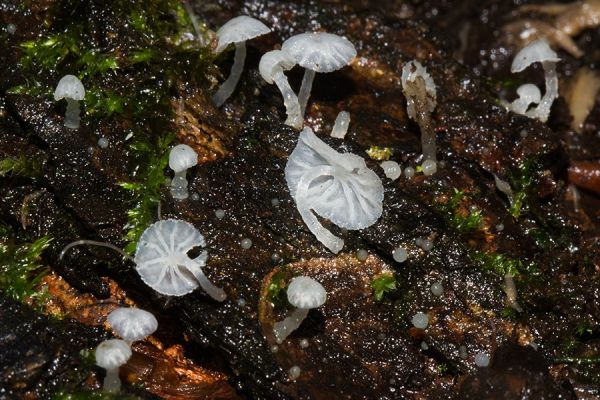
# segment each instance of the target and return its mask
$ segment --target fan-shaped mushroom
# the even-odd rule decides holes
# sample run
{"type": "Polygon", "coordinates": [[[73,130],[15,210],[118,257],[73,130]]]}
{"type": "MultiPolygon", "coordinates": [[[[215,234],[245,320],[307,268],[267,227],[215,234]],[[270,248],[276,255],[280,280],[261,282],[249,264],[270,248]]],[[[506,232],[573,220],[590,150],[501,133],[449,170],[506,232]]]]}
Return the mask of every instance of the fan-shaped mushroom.
{"type": "Polygon", "coordinates": [[[363,158],[351,153],[338,153],[317,137],[308,126],[300,134],[298,144],[289,157],[285,170],[286,181],[302,218],[316,238],[335,254],[342,249],[344,242],[321,225],[311,210],[341,227],[353,230],[365,228],[375,223],[382,213],[383,193],[383,186],[379,177],[367,167],[363,158]]]}
{"type": "Polygon", "coordinates": [[[96,364],[101,367],[106,369],[106,375],[104,380],[103,389],[104,392],[113,393],[117,393],[120,391],[121,383],[119,376],[119,367],[126,363],[128,361],[132,354],[130,347],[125,341],[118,339],[110,339],[102,342],[96,349],[95,354],[96,364]]]}
{"type": "Polygon", "coordinates": [[[131,345],[132,342],[142,340],[155,332],[158,326],[158,322],[152,313],[138,308],[117,308],[110,313],[107,317],[108,322],[115,333],[131,345]]]}

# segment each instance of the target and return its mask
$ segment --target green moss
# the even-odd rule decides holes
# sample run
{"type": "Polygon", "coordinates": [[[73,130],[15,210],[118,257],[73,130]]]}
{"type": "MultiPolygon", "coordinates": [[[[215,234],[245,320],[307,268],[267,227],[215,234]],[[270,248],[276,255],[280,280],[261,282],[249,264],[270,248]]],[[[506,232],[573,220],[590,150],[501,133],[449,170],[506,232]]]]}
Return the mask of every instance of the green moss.
{"type": "Polygon", "coordinates": [[[397,288],[396,276],[392,273],[393,274],[382,274],[374,278],[371,283],[371,287],[373,290],[374,296],[376,301],[381,301],[386,294],[395,291],[397,288]]]}
{"type": "Polygon", "coordinates": [[[528,211],[532,200],[537,198],[535,192],[538,182],[538,177],[541,170],[540,156],[535,156],[527,159],[519,165],[519,168],[508,175],[510,185],[513,191],[513,198],[508,212],[515,218],[519,218],[523,213],[528,211]]]}
{"type": "Polygon", "coordinates": [[[165,182],[164,170],[168,164],[170,145],[174,139],[174,135],[168,135],[159,139],[155,146],[151,146],[145,141],[137,141],[130,145],[131,150],[136,161],[136,172],[134,176],[137,180],[133,182],[123,182],[119,185],[131,193],[133,207],[128,210],[127,214],[128,218],[127,231],[124,237],[128,243],[124,250],[130,254],[134,254],[139,238],[144,230],[156,220],[157,208],[161,196],[161,190],[165,182]]]}
{"type": "Polygon", "coordinates": [[[287,296],[287,287],[290,279],[294,276],[292,272],[289,268],[284,268],[277,272],[272,276],[271,281],[267,289],[267,300],[273,303],[276,308],[290,308],[291,306],[288,301],[287,296]]]}
{"type": "Polygon", "coordinates": [[[389,160],[389,159],[393,154],[393,153],[391,149],[392,148],[386,147],[373,146],[366,150],[367,155],[372,159],[374,160],[381,161],[389,160]]]}
{"type": "Polygon", "coordinates": [[[480,266],[482,270],[491,272],[503,277],[504,275],[509,274],[515,277],[515,279],[533,278],[539,276],[539,271],[534,263],[525,263],[522,261],[500,253],[477,251],[472,251],[470,256],[473,261],[480,266]]]}
{"type": "Polygon", "coordinates": [[[468,206],[469,198],[464,191],[454,188],[448,199],[445,203],[437,203],[437,209],[445,214],[450,225],[460,232],[464,234],[475,231],[481,228],[483,220],[481,210],[470,210],[468,206]]]}
{"type": "Polygon", "coordinates": [[[0,287],[5,295],[17,301],[22,302],[26,300],[31,301],[34,305],[39,304],[45,295],[45,290],[39,288],[42,279],[50,270],[41,263],[41,256],[43,252],[49,245],[52,239],[46,236],[37,239],[30,243],[16,243],[14,237],[11,236],[11,230],[3,224],[0,233],[0,287]]]}
{"type": "Polygon", "coordinates": [[[0,160],[0,176],[7,176],[7,175],[23,177],[33,179],[39,179],[42,175],[42,167],[38,161],[30,157],[26,157],[25,154],[17,157],[8,157],[0,160]]]}
{"type": "Polygon", "coordinates": [[[73,392],[61,391],[57,393],[52,396],[52,400],[137,400],[142,398],[132,395],[121,393],[107,393],[100,390],[94,391],[83,391],[73,392]]]}

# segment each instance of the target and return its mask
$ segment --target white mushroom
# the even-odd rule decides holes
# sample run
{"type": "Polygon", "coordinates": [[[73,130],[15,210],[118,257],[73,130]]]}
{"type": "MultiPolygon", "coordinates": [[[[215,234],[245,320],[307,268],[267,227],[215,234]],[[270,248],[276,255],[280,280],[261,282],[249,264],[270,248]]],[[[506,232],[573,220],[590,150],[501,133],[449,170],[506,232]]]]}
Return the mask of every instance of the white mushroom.
{"type": "Polygon", "coordinates": [[[382,168],[386,177],[392,180],[396,180],[397,179],[401,176],[402,170],[400,166],[397,162],[393,161],[383,161],[380,165],[382,168]]]}
{"type": "Polygon", "coordinates": [[[80,112],[79,101],[83,100],[85,96],[85,90],[81,81],[75,75],[65,75],[59,82],[54,92],[54,100],[58,101],[64,98],[67,102],[67,107],[64,122],[64,126],[71,129],[78,129],[80,125],[80,112]]]}
{"type": "Polygon", "coordinates": [[[437,104],[436,95],[436,87],[433,80],[421,63],[414,59],[403,66],[401,79],[402,85],[402,89],[407,101],[407,108],[408,116],[417,122],[421,132],[422,153],[425,160],[429,160],[436,161],[436,139],[432,124],[430,115],[434,111],[437,104]]]}
{"type": "Polygon", "coordinates": [[[203,251],[198,257],[191,259],[187,254],[192,248],[205,246],[205,239],[193,225],[185,221],[170,219],[156,222],[144,231],[139,239],[134,260],[136,264],[136,269],[144,282],[161,294],[176,296],[181,296],[191,292],[200,285],[209,296],[218,301],[226,300],[225,292],[210,282],[202,270],[208,257],[207,252],[203,251]]]}
{"type": "Polygon", "coordinates": [[[275,83],[281,92],[288,117],[284,123],[296,129],[301,129],[303,124],[303,119],[301,115],[298,99],[296,95],[291,88],[286,77],[283,72],[293,68],[296,64],[295,59],[287,53],[280,50],[274,50],[264,54],[261,59],[259,65],[259,71],[264,80],[270,84],[275,83]]]}
{"type": "Polygon", "coordinates": [[[538,39],[519,51],[515,57],[511,66],[511,72],[517,73],[522,71],[535,62],[540,62],[544,70],[545,78],[545,92],[538,106],[524,114],[530,117],[538,119],[543,122],[547,121],[553,101],[558,97],[558,81],[556,71],[556,63],[560,60],[555,52],[549,46],[545,40],[538,39]]]}
{"type": "Polygon", "coordinates": [[[514,112],[523,115],[525,115],[531,104],[539,104],[541,100],[541,93],[539,89],[536,85],[528,83],[520,86],[517,90],[518,98],[508,105],[509,109],[514,112]]]}
{"type": "Polygon", "coordinates": [[[225,23],[216,33],[218,40],[218,45],[215,51],[217,54],[222,52],[229,44],[234,43],[236,49],[233,64],[230,75],[226,81],[220,87],[212,99],[214,104],[219,107],[229,98],[235,89],[240,78],[243,70],[246,54],[246,41],[268,33],[271,31],[266,25],[254,18],[247,16],[238,16],[225,23]]]}
{"type": "Polygon", "coordinates": [[[323,286],[315,280],[306,276],[300,276],[292,279],[287,289],[287,295],[289,303],[296,308],[282,321],[276,322],[273,330],[277,343],[281,343],[295,330],[299,327],[308,314],[310,309],[317,308],[324,304],[327,298],[326,292],[323,286]]]}
{"type": "Polygon", "coordinates": [[[306,69],[298,96],[302,117],[304,117],[307,103],[311,91],[314,78],[316,72],[327,73],[335,71],[349,64],[352,59],[357,55],[356,50],[354,46],[351,42],[344,38],[334,34],[323,32],[316,33],[305,33],[293,36],[285,41],[282,45],[282,50],[293,56],[298,64],[306,69]]]}
{"type": "Polygon", "coordinates": [[[119,367],[123,365],[128,361],[132,354],[130,347],[125,341],[118,339],[111,339],[102,342],[96,349],[95,354],[96,364],[106,370],[106,375],[104,380],[103,391],[110,393],[117,393],[120,391],[121,383],[119,376],[119,367]]]}
{"type": "Polygon", "coordinates": [[[322,226],[311,210],[342,228],[354,230],[365,228],[375,223],[381,215],[383,207],[383,186],[379,177],[367,167],[363,158],[351,153],[338,153],[317,137],[310,128],[306,127],[300,134],[298,144],[289,157],[285,170],[287,185],[304,222],[319,241],[336,255],[342,248],[345,242],[322,226]]]}
{"type": "Polygon", "coordinates": [[[346,111],[342,111],[338,113],[338,114],[331,132],[331,137],[343,139],[347,132],[349,126],[350,120],[350,114],[346,111]]]}
{"type": "Polygon", "coordinates": [[[186,174],[188,169],[198,164],[198,157],[196,152],[189,146],[184,144],[174,146],[169,155],[169,167],[176,173],[171,181],[171,186],[170,190],[173,198],[181,200],[188,198],[188,182],[186,178],[186,174]]]}
{"type": "Polygon", "coordinates": [[[158,323],[153,314],[147,311],[136,308],[117,308],[108,315],[107,320],[115,334],[125,340],[129,345],[133,342],[145,339],[147,337],[156,331],[158,323]]]}

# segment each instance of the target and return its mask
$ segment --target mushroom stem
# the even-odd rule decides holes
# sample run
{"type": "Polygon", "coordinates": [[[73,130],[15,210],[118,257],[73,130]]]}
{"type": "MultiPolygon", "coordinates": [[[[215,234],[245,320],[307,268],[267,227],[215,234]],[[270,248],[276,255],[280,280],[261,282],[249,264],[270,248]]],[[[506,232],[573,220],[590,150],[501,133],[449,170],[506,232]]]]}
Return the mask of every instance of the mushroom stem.
{"type": "Polygon", "coordinates": [[[308,314],[309,309],[300,308],[296,308],[290,312],[290,313],[283,321],[277,322],[274,325],[273,332],[275,336],[277,343],[281,343],[295,330],[299,327],[308,314]]]}
{"type": "Polygon", "coordinates": [[[218,107],[222,106],[225,101],[229,98],[235,89],[243,71],[246,55],[246,47],[245,42],[238,42],[234,44],[236,48],[235,52],[234,61],[230,74],[226,81],[221,86],[212,98],[214,104],[218,107]]]}
{"type": "Polygon", "coordinates": [[[424,79],[420,76],[415,78],[419,89],[415,91],[415,107],[417,120],[421,133],[422,155],[423,153],[424,160],[429,160],[436,161],[436,138],[431,123],[430,114],[428,109],[427,100],[426,84],[424,79]]]}
{"type": "Polygon", "coordinates": [[[556,63],[552,61],[541,62],[545,75],[545,92],[538,106],[529,112],[526,114],[543,122],[547,121],[553,101],[558,97],[558,83],[556,71],[556,63]]]}
{"type": "Polygon", "coordinates": [[[123,257],[133,261],[132,257],[128,254],[118,247],[109,243],[91,240],[78,240],[73,242],[72,242],[64,247],[59,256],[59,260],[63,260],[62,259],[67,252],[67,251],[76,246],[81,245],[93,245],[97,246],[106,247],[116,251],[122,255],[123,257]]]}
{"type": "Polygon", "coordinates": [[[106,375],[104,379],[103,391],[109,393],[119,393],[121,386],[121,382],[119,376],[119,367],[106,370],[106,375]]]}
{"type": "Polygon", "coordinates": [[[221,302],[225,300],[227,296],[224,290],[216,286],[207,278],[202,269],[202,266],[195,262],[190,261],[186,263],[188,269],[194,276],[204,291],[212,298],[217,301],[221,302]]]}
{"type": "Polygon", "coordinates": [[[298,99],[297,97],[291,88],[285,75],[280,72],[273,75],[273,80],[281,92],[286,109],[287,117],[285,124],[296,129],[301,129],[303,124],[303,118],[298,99]]]}
{"type": "Polygon", "coordinates": [[[307,68],[305,71],[302,82],[300,90],[299,89],[298,99],[300,106],[300,110],[302,118],[304,117],[308,100],[312,87],[313,82],[316,72],[312,70],[307,68]]]}
{"type": "Polygon", "coordinates": [[[346,111],[341,111],[336,118],[335,122],[330,135],[332,137],[343,139],[347,132],[349,126],[350,120],[350,114],[346,111]]]}
{"type": "Polygon", "coordinates": [[[78,129],[80,125],[80,110],[79,101],[70,98],[66,98],[67,104],[66,114],[65,115],[64,126],[70,129],[78,129]]]}
{"type": "Polygon", "coordinates": [[[170,191],[173,198],[180,200],[186,199],[189,195],[187,190],[188,184],[186,177],[187,169],[183,170],[175,173],[173,179],[171,180],[171,184],[170,191]]]}

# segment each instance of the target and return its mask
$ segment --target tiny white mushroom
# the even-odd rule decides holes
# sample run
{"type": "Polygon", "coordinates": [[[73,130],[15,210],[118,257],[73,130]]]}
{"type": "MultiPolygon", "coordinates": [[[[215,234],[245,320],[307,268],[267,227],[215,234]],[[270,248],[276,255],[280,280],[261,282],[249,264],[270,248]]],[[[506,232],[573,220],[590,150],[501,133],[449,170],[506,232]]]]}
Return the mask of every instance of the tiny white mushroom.
{"type": "Polygon", "coordinates": [[[297,129],[302,129],[303,121],[298,100],[296,95],[291,88],[286,77],[283,72],[293,68],[296,64],[295,59],[289,54],[280,50],[274,50],[266,53],[262,56],[259,65],[259,71],[264,80],[270,84],[275,83],[281,92],[286,109],[287,117],[285,124],[297,129]]]}
{"type": "Polygon", "coordinates": [[[235,52],[234,61],[230,75],[224,83],[220,87],[212,99],[214,104],[219,107],[229,98],[235,89],[243,71],[246,55],[246,41],[268,33],[272,30],[258,20],[248,16],[239,16],[232,19],[226,23],[217,31],[218,45],[215,51],[217,54],[222,52],[229,44],[234,43],[236,48],[235,52]]]}
{"type": "Polygon", "coordinates": [[[327,73],[335,71],[349,64],[352,59],[356,56],[356,50],[353,44],[343,37],[333,34],[324,32],[312,33],[307,32],[292,37],[286,40],[282,45],[282,50],[288,53],[294,57],[299,65],[305,68],[305,72],[300,90],[298,96],[301,112],[301,116],[304,117],[307,103],[311,91],[314,78],[316,72],[323,73],[327,73]]]}
{"type": "Polygon", "coordinates": [[[393,161],[383,161],[380,165],[382,168],[386,177],[392,180],[396,180],[397,179],[401,176],[402,170],[400,166],[397,162],[393,161]]]}
{"type": "Polygon", "coordinates": [[[281,343],[295,330],[299,327],[308,314],[310,309],[317,308],[324,304],[327,298],[326,292],[323,286],[315,280],[306,276],[300,276],[292,279],[287,289],[287,295],[289,303],[296,308],[283,320],[274,324],[273,332],[275,336],[277,343],[281,343]]]}
{"type": "Polygon", "coordinates": [[[58,101],[64,98],[67,102],[67,107],[64,122],[64,126],[71,129],[78,129],[80,125],[80,112],[79,101],[83,100],[85,96],[85,90],[81,81],[75,75],[65,75],[59,82],[54,92],[54,100],[58,101]]]}
{"type": "Polygon", "coordinates": [[[490,362],[490,357],[486,354],[482,352],[480,352],[475,355],[474,360],[476,366],[481,367],[488,367],[490,362]]]}
{"type": "Polygon", "coordinates": [[[412,317],[411,321],[414,327],[421,329],[426,329],[429,323],[429,318],[428,314],[422,312],[418,312],[412,317]]]}
{"type": "Polygon", "coordinates": [[[110,313],[107,317],[107,320],[113,331],[120,337],[131,345],[132,342],[142,340],[155,332],[158,326],[158,322],[152,313],[138,308],[117,308],[110,313]]]}
{"type": "Polygon", "coordinates": [[[543,68],[545,77],[545,92],[537,107],[525,113],[529,117],[538,119],[543,122],[547,121],[553,101],[558,97],[558,82],[556,70],[556,63],[560,60],[555,52],[549,46],[547,42],[542,39],[539,39],[532,42],[524,48],[519,51],[515,57],[511,66],[511,72],[517,73],[522,71],[535,62],[540,62],[543,68]]]}
{"type": "Polygon", "coordinates": [[[96,363],[99,366],[106,369],[106,375],[104,380],[103,391],[110,393],[117,393],[120,391],[121,383],[119,376],[119,367],[123,365],[128,361],[132,354],[130,347],[125,341],[118,339],[111,339],[102,342],[96,349],[95,353],[96,363]]]}
{"type": "Polygon", "coordinates": [[[513,309],[518,312],[522,312],[523,310],[519,304],[517,300],[517,289],[514,280],[514,276],[508,272],[504,277],[505,282],[505,286],[504,290],[506,294],[506,299],[507,305],[513,309]]]}
{"type": "Polygon", "coordinates": [[[421,170],[425,176],[430,176],[437,172],[437,165],[436,161],[427,159],[423,162],[421,166],[421,170]]]}
{"type": "Polygon", "coordinates": [[[186,174],[188,169],[198,164],[198,155],[189,145],[181,144],[172,148],[172,149],[169,155],[169,166],[175,173],[170,185],[171,185],[170,190],[173,198],[181,200],[188,198],[188,182],[186,178],[186,174]]]}
{"type": "Polygon", "coordinates": [[[514,112],[523,115],[525,115],[531,104],[539,104],[541,100],[541,93],[539,89],[536,85],[528,83],[520,86],[517,90],[518,98],[508,105],[509,109],[514,112]]]}
{"type": "Polygon", "coordinates": [[[514,194],[510,185],[508,182],[501,179],[496,175],[494,173],[494,178],[496,187],[498,190],[506,195],[508,199],[510,204],[512,205],[514,200],[514,194]]]}
{"type": "Polygon", "coordinates": [[[397,262],[402,263],[406,261],[408,257],[408,253],[406,249],[404,247],[400,246],[393,250],[392,255],[393,259],[397,262]]]}
{"type": "Polygon", "coordinates": [[[347,132],[349,126],[350,120],[350,114],[346,111],[342,111],[338,113],[338,114],[331,132],[331,137],[343,139],[347,132]]]}

